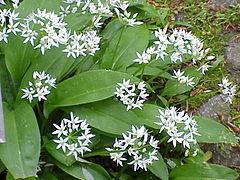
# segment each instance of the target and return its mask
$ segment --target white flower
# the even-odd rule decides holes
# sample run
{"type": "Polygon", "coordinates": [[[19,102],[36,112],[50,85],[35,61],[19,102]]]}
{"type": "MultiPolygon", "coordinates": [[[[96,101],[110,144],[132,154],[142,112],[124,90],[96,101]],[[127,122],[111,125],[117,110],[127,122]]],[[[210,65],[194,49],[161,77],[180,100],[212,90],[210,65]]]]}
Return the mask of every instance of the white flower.
{"type": "Polygon", "coordinates": [[[215,56],[207,56],[207,60],[211,61],[211,60],[215,59],[215,56]]]}
{"type": "Polygon", "coordinates": [[[197,70],[202,72],[203,75],[205,75],[205,71],[208,71],[209,68],[213,66],[207,64],[207,63],[205,64],[204,64],[197,69],[197,70]]]}
{"type": "Polygon", "coordinates": [[[106,148],[107,151],[109,151],[110,157],[114,161],[116,161],[119,165],[123,166],[122,162],[128,160],[127,156],[130,156],[133,160],[127,163],[134,166],[134,171],[138,171],[136,170],[141,169],[147,170],[147,165],[154,163],[152,162],[158,160],[157,156],[158,142],[160,141],[155,140],[153,136],[150,135],[145,127],[143,126],[139,128],[134,126],[132,126],[132,130],[122,134],[122,139],[116,139],[114,145],[113,143],[113,148],[106,148]]]}
{"type": "Polygon", "coordinates": [[[144,82],[140,82],[137,86],[137,88],[135,84],[131,84],[130,81],[130,79],[126,81],[124,78],[122,83],[117,83],[117,85],[115,93],[116,97],[125,105],[127,106],[127,111],[131,109],[133,109],[137,108],[142,109],[143,104],[147,99],[148,95],[146,91],[145,84],[144,82]]]}
{"type": "Polygon", "coordinates": [[[7,33],[6,28],[3,28],[2,32],[1,30],[0,33],[0,41],[4,40],[7,44],[8,43],[7,36],[8,38],[8,34],[7,33]]]}
{"type": "Polygon", "coordinates": [[[22,99],[27,98],[29,101],[31,103],[33,99],[33,96],[35,92],[36,91],[32,89],[34,88],[28,88],[30,89],[26,88],[25,89],[21,89],[23,92],[24,93],[22,97],[21,96],[22,99]]]}
{"type": "Polygon", "coordinates": [[[58,144],[56,148],[57,149],[62,148],[63,152],[66,152],[66,149],[68,146],[67,142],[68,140],[67,136],[64,140],[61,136],[59,139],[60,140],[53,140],[54,142],[58,144]]]}
{"type": "Polygon", "coordinates": [[[58,138],[63,135],[67,136],[68,131],[66,130],[66,126],[64,122],[65,121],[62,121],[60,126],[56,125],[58,124],[53,124],[54,126],[57,130],[56,130],[53,132],[51,133],[55,135],[56,133],[58,137],[58,138]]]}
{"type": "Polygon", "coordinates": [[[177,143],[182,144],[184,148],[189,148],[190,150],[191,145],[196,143],[195,135],[200,135],[198,132],[197,128],[197,124],[195,120],[193,118],[183,111],[178,111],[176,107],[171,107],[164,110],[159,110],[159,115],[156,117],[159,118],[159,122],[154,123],[160,126],[160,133],[164,130],[166,131],[169,137],[168,141],[166,142],[172,142],[174,147],[176,147],[177,143]]]}
{"type": "Polygon", "coordinates": [[[137,52],[137,56],[138,58],[133,60],[133,62],[136,62],[140,64],[145,64],[149,63],[149,62],[151,59],[151,54],[147,53],[146,53],[144,50],[142,54],[141,54],[137,52]]]}
{"type": "Polygon", "coordinates": [[[189,78],[189,76],[184,76],[184,73],[186,72],[182,71],[182,73],[180,69],[176,70],[178,71],[173,70],[174,74],[172,77],[178,80],[179,83],[182,83],[187,85],[188,86],[194,86],[195,84],[194,80],[193,82],[194,77],[189,78]]]}
{"type": "Polygon", "coordinates": [[[122,157],[124,153],[125,152],[120,152],[118,153],[110,153],[110,158],[114,161],[116,161],[117,165],[120,164],[118,165],[123,166],[122,161],[126,161],[127,159],[122,157]]]}
{"type": "Polygon", "coordinates": [[[225,101],[230,103],[231,105],[232,103],[232,101],[234,97],[235,95],[236,97],[237,91],[236,89],[237,89],[236,85],[232,85],[232,82],[228,82],[230,81],[225,77],[222,79],[222,83],[218,84],[221,89],[222,95],[223,93],[223,98],[225,98],[225,101]]]}
{"type": "Polygon", "coordinates": [[[232,83],[233,82],[229,82],[229,81],[225,76],[222,80],[222,83],[218,84],[221,88],[228,88],[232,83]]]}
{"type": "Polygon", "coordinates": [[[35,71],[33,74],[34,83],[33,84],[30,80],[28,83],[30,87],[22,89],[23,93],[24,93],[22,97],[20,98],[27,98],[31,104],[33,98],[37,98],[39,102],[40,101],[48,99],[46,97],[51,91],[51,87],[56,88],[55,82],[56,84],[56,79],[51,77],[50,75],[45,73],[45,71],[40,72],[35,71]]]}
{"type": "Polygon", "coordinates": [[[0,4],[6,5],[7,4],[3,1],[5,0],[0,0],[0,4]]]}
{"type": "Polygon", "coordinates": [[[176,147],[176,143],[179,142],[177,143],[182,143],[183,139],[181,136],[185,133],[184,132],[170,131],[168,131],[168,135],[170,136],[170,139],[166,142],[170,143],[168,142],[172,142],[174,147],[176,147]]]}
{"type": "Polygon", "coordinates": [[[89,147],[91,140],[89,140],[95,136],[96,135],[91,134],[91,128],[88,128],[89,124],[87,124],[86,120],[83,120],[76,116],[71,112],[70,115],[70,119],[64,118],[62,119],[61,124],[59,127],[57,124],[53,124],[56,129],[52,134],[57,135],[57,139],[52,140],[59,145],[55,148],[59,149],[61,146],[63,150],[63,152],[67,154],[67,156],[72,155],[74,156],[77,161],[80,154],[82,157],[85,152],[90,152],[91,150],[89,147]]]}

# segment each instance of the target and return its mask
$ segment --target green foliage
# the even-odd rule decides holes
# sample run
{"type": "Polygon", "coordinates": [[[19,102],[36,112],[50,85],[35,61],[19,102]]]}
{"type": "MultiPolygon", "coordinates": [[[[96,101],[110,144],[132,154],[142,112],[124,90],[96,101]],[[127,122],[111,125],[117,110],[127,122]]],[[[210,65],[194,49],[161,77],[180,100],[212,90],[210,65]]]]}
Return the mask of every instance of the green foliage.
{"type": "Polygon", "coordinates": [[[206,164],[208,163],[202,164],[197,164],[191,163],[193,164],[187,164],[180,166],[172,171],[170,175],[170,178],[176,180],[189,180],[194,179],[198,180],[217,179],[226,179],[233,180],[238,178],[238,173],[237,173],[231,169],[220,165],[212,164],[206,164]]]}
{"type": "Polygon", "coordinates": [[[199,133],[202,135],[198,137],[198,142],[207,143],[226,143],[237,144],[238,142],[237,138],[230,132],[227,128],[213,120],[206,118],[198,116],[195,116],[195,118],[198,124],[199,128],[199,133]]]}
{"type": "Polygon", "coordinates": [[[138,26],[134,27],[122,27],[116,31],[112,37],[109,41],[109,43],[103,56],[102,62],[101,64],[102,68],[121,71],[126,71],[126,68],[133,63],[133,58],[134,60],[136,56],[136,52],[141,52],[147,47],[149,40],[149,32],[147,28],[143,26],[138,26]]]}
{"type": "MultiPolygon", "coordinates": [[[[10,35],[6,44],[1,43],[0,71],[4,105],[4,119],[6,135],[6,143],[0,145],[0,172],[7,173],[6,179],[62,179],[104,180],[111,179],[160,179],[164,180],[173,179],[236,179],[238,175],[235,171],[223,166],[192,161],[196,163],[186,163],[192,160],[182,155],[188,149],[178,142],[176,147],[168,143],[169,135],[165,128],[164,132],[158,133],[162,126],[155,124],[162,118],[159,111],[172,106],[181,108],[180,104],[191,100],[190,93],[200,83],[214,83],[213,87],[217,86],[218,78],[213,82],[211,76],[207,81],[203,79],[203,75],[198,67],[206,62],[205,53],[203,58],[195,63],[190,62],[193,57],[181,56],[184,58],[175,63],[168,54],[164,61],[151,54],[150,63],[134,63],[133,61],[149,47],[154,46],[155,50],[161,51],[161,48],[156,46],[154,31],[160,27],[168,31],[171,10],[167,7],[157,8],[144,1],[132,1],[127,9],[131,14],[129,18],[126,13],[119,16],[114,10],[111,15],[102,13],[90,13],[88,9],[81,12],[74,13],[75,8],[70,7],[71,13],[64,17],[62,16],[67,28],[67,36],[75,33],[75,38],[79,40],[84,37],[83,33],[96,31],[99,36],[99,45],[100,49],[96,48],[96,53],[82,53],[78,58],[68,57],[77,50],[69,50],[68,54],[63,52],[66,43],[58,44],[57,47],[47,49],[44,55],[28,43],[23,43],[24,39],[18,35],[10,35]],[[126,164],[123,160],[123,168],[120,163],[110,162],[115,159],[113,153],[120,153],[124,150],[109,153],[109,149],[119,137],[124,135],[130,145],[133,139],[127,139],[126,134],[134,127],[147,127],[147,133],[140,130],[131,136],[139,136],[143,133],[150,134],[157,140],[156,159],[145,167],[140,164],[126,164]],[[56,88],[51,88],[47,94],[40,92],[32,102],[23,98],[23,89],[35,86],[40,90],[43,84],[47,84],[48,78],[34,78],[34,72],[44,72],[57,80],[56,88]],[[133,84],[126,88],[127,93],[131,94],[133,89],[132,105],[128,112],[123,98],[116,95],[116,90],[124,80],[130,80],[133,84]],[[78,149],[77,155],[70,151],[75,141],[81,141],[81,137],[91,142],[85,155],[78,149]],[[173,71],[181,68],[189,78],[193,77],[194,85],[190,86],[181,82],[173,77],[173,71]],[[140,99],[141,88],[145,90],[150,96],[141,99],[148,100],[135,108],[134,99],[140,99]],[[59,137],[64,137],[66,141],[72,143],[67,145],[67,152],[63,152],[64,143],[55,144],[59,137]],[[165,162],[170,157],[176,160],[180,165],[171,168],[165,162]],[[92,138],[80,131],[84,128],[94,134],[92,138]],[[134,170],[144,169],[149,171],[133,172],[132,166],[140,166],[134,170]],[[81,120],[81,126],[74,129],[73,124],[81,120]],[[101,28],[95,28],[98,24],[95,19],[100,17],[101,28]],[[131,22],[140,21],[141,25],[128,23],[126,19],[131,22]],[[138,88],[140,82],[145,82],[146,86],[138,88]],[[68,118],[71,111],[76,117],[68,118]],[[69,130],[67,136],[65,130],[67,125],[69,130]],[[37,172],[37,166],[41,168],[41,172],[37,172]],[[41,102],[37,97],[44,96],[41,102]],[[135,18],[134,12],[139,14],[135,18]],[[36,172],[39,178],[35,178],[36,172]],[[53,133],[56,128],[58,132],[53,133]]],[[[197,142],[190,149],[191,154],[200,147],[197,143],[221,143],[238,144],[237,139],[234,134],[218,122],[198,116],[193,116],[197,123],[198,132],[201,136],[196,137],[197,142]]],[[[199,26],[202,32],[196,34],[210,42],[216,39],[206,32],[210,29],[210,33],[219,33],[219,26],[211,27],[207,23],[215,21],[203,7],[200,12],[193,9],[194,4],[185,9],[190,19],[197,14],[195,22],[191,21],[189,25],[194,33],[199,26]]],[[[61,0],[38,0],[34,3],[30,0],[23,0],[16,10],[21,18],[20,22],[39,8],[59,15],[60,5],[64,5],[61,0]]],[[[229,11],[227,16],[218,13],[216,22],[223,25],[227,22],[239,22],[235,12],[229,11]]],[[[133,147],[138,151],[148,152],[154,145],[140,142],[133,147]]],[[[217,69],[222,60],[221,55],[213,64],[212,70],[217,69]]],[[[83,46],[89,51],[93,50],[94,39],[90,42],[90,46],[83,46]]],[[[171,54],[176,43],[172,45],[165,50],[171,54]]],[[[133,160],[130,148],[128,155],[122,157],[133,160]]],[[[164,1],[162,7],[170,2],[164,1]]],[[[215,47],[214,43],[205,45],[215,47]]],[[[35,42],[41,41],[38,36],[35,42]]],[[[215,76],[220,76],[221,70],[215,76]]],[[[146,135],[143,139],[149,139],[146,135]]],[[[73,42],[68,44],[74,46],[73,42]]],[[[45,32],[39,35],[44,36],[45,32]]]]}

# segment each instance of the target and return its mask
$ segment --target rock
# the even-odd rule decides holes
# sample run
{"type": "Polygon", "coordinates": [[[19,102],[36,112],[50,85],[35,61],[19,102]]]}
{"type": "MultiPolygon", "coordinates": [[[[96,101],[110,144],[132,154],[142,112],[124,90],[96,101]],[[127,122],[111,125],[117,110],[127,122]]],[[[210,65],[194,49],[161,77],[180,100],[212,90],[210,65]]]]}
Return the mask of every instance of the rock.
{"type": "Polygon", "coordinates": [[[182,12],[181,12],[175,15],[175,21],[187,21],[186,14],[182,12]]]}
{"type": "Polygon", "coordinates": [[[211,162],[215,164],[218,164],[234,168],[236,168],[240,169],[240,150],[239,146],[233,146],[225,144],[217,145],[214,144],[210,145],[204,145],[204,148],[202,147],[205,151],[211,151],[213,154],[213,158],[212,156],[211,162]]]}
{"type": "Polygon", "coordinates": [[[222,116],[224,121],[227,121],[229,119],[230,115],[230,107],[229,103],[226,103],[223,95],[217,95],[211,98],[206,102],[198,109],[197,114],[201,115],[202,116],[214,119],[218,119],[220,115],[221,116],[222,116]]]}
{"type": "Polygon", "coordinates": [[[236,73],[235,72],[240,70],[240,39],[235,37],[231,40],[230,40],[226,48],[225,47],[225,51],[224,54],[225,58],[228,68],[229,72],[232,74],[236,73]]]}
{"type": "Polygon", "coordinates": [[[238,4],[239,2],[240,4],[240,0],[210,0],[208,4],[208,7],[213,10],[215,11],[220,10],[224,10],[230,6],[233,6],[238,4]]]}

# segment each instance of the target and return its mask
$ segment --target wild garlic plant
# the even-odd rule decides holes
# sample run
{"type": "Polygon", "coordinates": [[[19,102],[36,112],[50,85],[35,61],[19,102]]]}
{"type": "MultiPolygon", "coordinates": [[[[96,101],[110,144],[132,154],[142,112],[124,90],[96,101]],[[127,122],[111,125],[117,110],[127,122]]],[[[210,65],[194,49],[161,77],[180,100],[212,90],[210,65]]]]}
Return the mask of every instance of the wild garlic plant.
{"type": "MultiPolygon", "coordinates": [[[[58,179],[76,178],[81,179],[138,179],[144,177],[151,179],[167,179],[178,176],[185,177],[185,171],[181,169],[187,166],[190,172],[195,172],[196,166],[199,171],[203,171],[207,165],[210,173],[210,179],[214,179],[216,174],[215,165],[205,162],[205,155],[198,143],[225,143],[236,144],[237,140],[233,133],[221,124],[195,114],[183,105],[198,85],[200,80],[204,81],[203,76],[216,67],[217,56],[199,39],[191,33],[191,29],[184,30],[178,27],[168,28],[166,23],[159,24],[160,9],[155,8],[146,2],[118,0],[53,0],[49,1],[41,0],[5,1],[1,0],[0,20],[1,80],[1,85],[3,93],[3,106],[6,137],[6,144],[0,144],[0,169],[4,171],[1,175],[21,179],[32,177],[47,179],[51,177],[58,179]]],[[[237,86],[224,78],[219,86],[227,102],[232,102],[237,93],[237,86]]],[[[225,173],[236,177],[234,170],[223,167],[225,173]]]]}

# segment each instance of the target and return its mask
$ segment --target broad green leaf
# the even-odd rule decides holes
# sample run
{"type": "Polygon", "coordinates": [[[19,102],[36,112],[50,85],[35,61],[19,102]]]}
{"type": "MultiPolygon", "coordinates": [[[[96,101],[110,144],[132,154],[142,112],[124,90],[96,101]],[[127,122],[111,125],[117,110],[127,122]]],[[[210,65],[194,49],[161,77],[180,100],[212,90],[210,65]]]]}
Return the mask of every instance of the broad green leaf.
{"type": "Polygon", "coordinates": [[[163,180],[168,180],[169,178],[168,169],[166,164],[160,153],[158,153],[157,156],[159,160],[158,161],[154,161],[152,164],[147,167],[150,171],[158,177],[162,179],[163,180]]]}
{"type": "Polygon", "coordinates": [[[75,14],[70,14],[65,17],[64,20],[68,25],[69,29],[74,30],[72,31],[77,31],[81,30],[85,28],[89,25],[91,25],[92,21],[93,15],[89,14],[85,13],[87,14],[73,13],[75,14]]]}
{"type": "Polygon", "coordinates": [[[96,180],[94,179],[101,180],[106,180],[111,179],[109,175],[104,168],[103,169],[100,165],[92,163],[81,163],[77,162],[73,164],[74,165],[68,167],[58,162],[54,163],[61,169],[72,176],[78,179],[85,180],[96,180]]]}
{"type": "Polygon", "coordinates": [[[122,28],[123,28],[124,24],[117,18],[118,19],[113,20],[109,23],[107,25],[104,29],[102,33],[103,38],[108,40],[108,41],[112,39],[115,34],[122,28]]]}
{"type": "Polygon", "coordinates": [[[10,110],[10,107],[5,103],[3,104],[4,110],[4,118],[6,137],[6,143],[0,145],[0,158],[6,167],[15,178],[25,178],[35,176],[37,166],[40,154],[40,135],[38,125],[33,111],[29,104],[25,103],[19,104],[14,110],[10,110]]]}
{"type": "MultiPolygon", "coordinates": [[[[173,96],[177,95],[182,94],[191,90],[194,87],[188,86],[186,84],[182,84],[180,83],[176,80],[168,80],[162,93],[161,96],[173,96]]],[[[188,68],[183,70],[185,71],[184,75],[186,76],[189,76],[189,78],[194,77],[193,82],[196,84],[193,86],[196,86],[202,77],[202,75],[200,71],[198,71],[194,68],[188,68]]]]}
{"type": "Polygon", "coordinates": [[[48,140],[46,137],[42,140],[44,141],[44,146],[45,148],[48,152],[53,157],[57,160],[63,164],[67,166],[70,166],[75,162],[77,161],[75,159],[74,156],[68,156],[61,150],[63,149],[56,149],[57,145],[52,141],[48,140]]]}
{"type": "Polygon", "coordinates": [[[82,73],[66,80],[57,85],[57,88],[52,90],[51,94],[48,97],[48,99],[45,104],[45,115],[48,116],[51,111],[58,107],[62,107],[76,105],[84,104],[98,101],[106,99],[114,95],[115,90],[117,83],[122,82],[123,79],[131,79],[136,81],[137,79],[132,77],[128,74],[119,72],[103,70],[93,70],[95,71],[90,71],[82,73]]]}
{"type": "Polygon", "coordinates": [[[52,1],[46,0],[35,0],[34,2],[34,4],[32,0],[24,0],[24,1],[20,3],[20,5],[17,10],[20,14],[20,17],[25,18],[31,13],[39,8],[40,10],[44,10],[45,9],[49,11],[54,11],[56,14],[60,9],[60,7],[62,0],[50,0],[52,1]]]}
{"type": "Polygon", "coordinates": [[[38,54],[38,50],[34,50],[32,46],[28,44],[24,44],[22,38],[17,36],[10,36],[9,41],[5,46],[5,51],[4,49],[6,65],[10,73],[14,80],[16,80],[18,84],[20,83],[21,79],[32,61],[36,58],[38,54]]]}
{"type": "Polygon", "coordinates": [[[125,132],[131,129],[131,125],[136,124],[134,125],[141,124],[141,121],[138,116],[137,116],[131,111],[126,112],[126,107],[119,102],[111,98],[106,100],[85,105],[77,106],[66,108],[67,111],[72,111],[78,116],[84,119],[87,119],[87,121],[90,125],[91,126],[104,132],[105,132],[116,135],[120,135],[125,132]]]}
{"type": "Polygon", "coordinates": [[[211,180],[209,179],[216,180],[236,180],[238,177],[238,173],[231,169],[220,165],[212,164],[206,164],[208,163],[202,164],[198,164],[193,163],[189,164],[186,164],[178,167],[172,170],[170,174],[170,178],[173,180],[211,180]]]}
{"type": "Polygon", "coordinates": [[[140,52],[140,53],[147,47],[149,40],[149,32],[145,26],[137,26],[133,27],[123,27],[118,30],[115,34],[110,41],[108,46],[103,56],[102,64],[102,68],[108,69],[125,71],[127,66],[133,64],[133,61],[136,57],[136,52],[140,52]]]}
{"type": "Polygon", "coordinates": [[[197,141],[203,143],[228,143],[237,144],[238,141],[237,140],[234,134],[221,124],[215,121],[204,117],[198,116],[194,116],[195,120],[196,119],[198,126],[198,130],[201,135],[202,136],[197,136],[197,141]]]}
{"type": "Polygon", "coordinates": [[[137,115],[142,124],[143,124],[150,127],[155,129],[159,129],[159,126],[154,123],[158,121],[158,120],[156,116],[158,115],[158,109],[160,109],[162,108],[156,105],[150,104],[144,104],[144,105],[142,109],[143,110],[137,109],[136,109],[131,112],[133,112],[137,115]]]}

